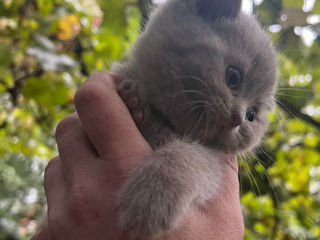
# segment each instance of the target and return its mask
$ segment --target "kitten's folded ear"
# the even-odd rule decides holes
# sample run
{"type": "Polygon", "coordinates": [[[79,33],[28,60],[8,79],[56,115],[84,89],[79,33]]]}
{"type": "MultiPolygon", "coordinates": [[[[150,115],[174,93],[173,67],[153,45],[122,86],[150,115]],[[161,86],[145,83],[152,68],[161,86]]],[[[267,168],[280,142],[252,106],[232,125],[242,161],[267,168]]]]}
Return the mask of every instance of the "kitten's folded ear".
{"type": "Polygon", "coordinates": [[[242,5],[242,0],[196,0],[198,14],[206,20],[209,21],[214,21],[218,19],[225,18],[229,18],[233,19],[237,17],[241,9],[242,5]]]}

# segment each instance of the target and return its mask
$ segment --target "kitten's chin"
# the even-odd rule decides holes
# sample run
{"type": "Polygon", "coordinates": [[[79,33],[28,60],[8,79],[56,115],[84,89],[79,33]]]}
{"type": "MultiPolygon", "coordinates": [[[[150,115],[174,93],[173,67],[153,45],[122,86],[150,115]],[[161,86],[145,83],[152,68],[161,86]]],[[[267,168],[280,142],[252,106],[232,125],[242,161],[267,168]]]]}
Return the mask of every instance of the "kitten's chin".
{"type": "Polygon", "coordinates": [[[231,131],[233,132],[227,131],[222,131],[217,134],[217,135],[213,136],[205,141],[206,145],[228,154],[238,154],[244,152],[245,152],[251,149],[253,144],[247,140],[247,141],[243,138],[240,135],[238,131],[231,131]]]}
{"type": "Polygon", "coordinates": [[[238,148],[225,143],[218,143],[212,144],[211,142],[210,146],[219,151],[226,153],[230,155],[238,154],[246,151],[246,149],[240,149],[238,148]]]}
{"type": "Polygon", "coordinates": [[[204,142],[207,146],[215,149],[221,152],[223,152],[229,154],[237,154],[241,152],[243,152],[238,148],[234,146],[235,145],[230,143],[232,142],[221,140],[223,139],[219,139],[219,137],[214,137],[216,138],[208,139],[204,142]]]}

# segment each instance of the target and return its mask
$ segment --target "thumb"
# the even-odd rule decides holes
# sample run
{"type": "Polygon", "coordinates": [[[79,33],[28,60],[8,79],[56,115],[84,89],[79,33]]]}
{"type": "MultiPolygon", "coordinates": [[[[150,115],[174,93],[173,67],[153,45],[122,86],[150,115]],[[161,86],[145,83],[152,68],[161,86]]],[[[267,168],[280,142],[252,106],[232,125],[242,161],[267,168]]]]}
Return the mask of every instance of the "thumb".
{"type": "MultiPolygon", "coordinates": [[[[226,158],[228,159],[223,159],[222,163],[223,177],[218,196],[214,199],[208,204],[208,215],[214,226],[223,229],[224,226],[228,226],[231,235],[229,239],[243,239],[244,229],[243,217],[241,208],[240,199],[239,187],[238,168],[238,161],[236,156],[230,156],[226,158]]],[[[223,238],[216,238],[219,239],[225,239],[223,238]]]]}

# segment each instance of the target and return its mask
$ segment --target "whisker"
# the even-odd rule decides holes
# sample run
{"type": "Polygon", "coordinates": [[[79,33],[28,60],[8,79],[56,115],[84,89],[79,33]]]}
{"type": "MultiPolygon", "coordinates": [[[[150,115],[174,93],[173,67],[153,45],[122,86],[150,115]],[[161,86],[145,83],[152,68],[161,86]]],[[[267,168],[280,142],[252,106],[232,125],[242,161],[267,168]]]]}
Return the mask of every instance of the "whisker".
{"type": "Polygon", "coordinates": [[[291,91],[300,91],[309,92],[313,92],[316,90],[312,89],[297,88],[293,87],[287,88],[284,88],[278,87],[277,90],[280,91],[278,90],[291,91]]]}
{"type": "Polygon", "coordinates": [[[208,120],[211,118],[207,118],[205,132],[205,136],[208,136],[208,132],[209,126],[210,121],[208,120]]]}
{"type": "Polygon", "coordinates": [[[199,108],[204,108],[207,106],[205,105],[196,105],[198,106],[194,106],[191,110],[190,108],[190,112],[193,112],[199,108]]]}
{"type": "MultiPolygon", "coordinates": [[[[257,183],[257,182],[253,174],[251,169],[255,169],[253,164],[252,163],[250,158],[248,154],[249,153],[244,153],[247,155],[247,160],[248,160],[247,162],[251,168],[249,168],[249,173],[250,173],[252,177],[256,187],[258,191],[259,195],[261,195],[260,189],[258,184],[257,183]]],[[[260,178],[262,179],[261,175],[259,173],[260,178]]]]}
{"type": "Polygon", "coordinates": [[[284,108],[295,118],[296,117],[293,111],[279,100],[277,98],[275,101],[284,108]]]}
{"type": "Polygon", "coordinates": [[[263,150],[264,149],[260,147],[258,150],[267,156],[269,160],[271,160],[274,164],[275,161],[272,157],[263,150]]]}
{"type": "Polygon", "coordinates": [[[287,94],[280,94],[278,93],[275,95],[280,96],[286,96],[296,98],[303,99],[307,99],[311,97],[309,96],[299,96],[287,94]]]}
{"type": "MultiPolygon", "coordinates": [[[[262,168],[269,182],[271,187],[276,200],[277,206],[279,206],[279,200],[275,190],[275,188],[272,182],[268,172],[267,171],[261,162],[261,160],[257,157],[255,158],[262,168]]],[[[261,150],[263,151],[262,148],[261,150]]]]}
{"type": "Polygon", "coordinates": [[[243,184],[243,175],[242,168],[240,167],[238,168],[239,172],[239,176],[240,180],[239,178],[240,191],[240,195],[242,195],[243,187],[242,188],[243,184]]]}
{"type": "Polygon", "coordinates": [[[195,104],[193,105],[200,103],[202,103],[208,106],[211,106],[210,103],[207,102],[202,100],[197,100],[193,101],[190,101],[184,104],[185,105],[190,105],[195,104]]]}
{"type": "Polygon", "coordinates": [[[308,116],[304,114],[300,114],[299,112],[299,116],[295,114],[295,113],[290,107],[283,103],[279,100],[276,99],[276,102],[290,113],[294,118],[299,117],[299,118],[307,121],[308,122],[312,121],[313,119],[310,120],[310,118],[308,118],[308,116]]]}
{"type": "Polygon", "coordinates": [[[193,130],[190,135],[192,136],[197,129],[199,125],[202,120],[203,117],[206,116],[207,116],[207,112],[205,111],[203,112],[202,112],[199,118],[195,127],[193,127],[193,130]]]}
{"type": "Polygon", "coordinates": [[[249,180],[253,190],[256,195],[257,195],[256,190],[255,192],[255,188],[251,179],[251,175],[249,173],[247,168],[248,166],[247,165],[247,161],[244,160],[243,162],[243,166],[247,176],[249,180]]]}
{"type": "Polygon", "coordinates": [[[278,120],[279,125],[281,133],[283,133],[289,130],[289,132],[291,131],[288,127],[286,123],[285,125],[285,118],[280,116],[281,114],[284,115],[284,113],[279,111],[276,111],[276,116],[278,120]]]}
{"type": "Polygon", "coordinates": [[[178,76],[174,77],[177,79],[186,78],[190,78],[196,80],[197,80],[202,83],[205,87],[209,87],[207,83],[202,79],[201,78],[190,75],[183,75],[182,76],[178,76]]]}
{"type": "Polygon", "coordinates": [[[209,93],[205,92],[203,92],[196,90],[192,90],[188,89],[190,90],[182,90],[178,92],[185,93],[194,93],[205,97],[209,97],[208,96],[209,93]]]}

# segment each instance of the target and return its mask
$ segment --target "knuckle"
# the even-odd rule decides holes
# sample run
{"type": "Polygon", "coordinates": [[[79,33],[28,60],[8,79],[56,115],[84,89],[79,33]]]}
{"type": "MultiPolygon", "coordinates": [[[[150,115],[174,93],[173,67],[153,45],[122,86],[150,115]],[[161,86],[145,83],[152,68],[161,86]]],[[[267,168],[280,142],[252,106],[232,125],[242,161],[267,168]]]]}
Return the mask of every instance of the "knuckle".
{"type": "Polygon", "coordinates": [[[64,214],[60,211],[55,211],[54,213],[50,213],[49,211],[48,218],[48,231],[50,234],[50,239],[61,239],[61,236],[64,236],[68,231],[67,226],[65,220],[65,214],[64,214]]]}
{"type": "Polygon", "coordinates": [[[107,87],[110,88],[115,88],[115,85],[118,80],[118,77],[114,74],[109,73],[105,72],[97,72],[91,75],[90,80],[92,80],[99,81],[107,87]]]}
{"type": "Polygon", "coordinates": [[[52,180],[52,179],[55,175],[55,168],[56,170],[59,163],[59,157],[54,157],[56,158],[51,159],[47,165],[45,169],[44,176],[44,188],[46,189],[50,188],[52,180]]]}
{"type": "Polygon", "coordinates": [[[61,120],[57,126],[55,134],[56,138],[57,139],[58,139],[66,134],[66,132],[67,132],[76,125],[77,125],[79,121],[76,115],[74,114],[73,114],[66,117],[62,120],[61,120]]]}
{"type": "Polygon", "coordinates": [[[80,88],[75,95],[74,99],[74,103],[78,111],[80,108],[80,111],[83,107],[93,103],[94,104],[97,102],[101,102],[102,94],[102,89],[94,84],[90,83],[88,83],[80,87],[80,88]]]}
{"type": "Polygon", "coordinates": [[[81,108],[85,105],[103,101],[103,96],[107,93],[108,89],[115,89],[115,82],[111,76],[107,73],[103,72],[98,72],[90,76],[86,83],[81,86],[75,95],[74,99],[74,103],[77,109],[81,108]]]}
{"type": "Polygon", "coordinates": [[[114,73],[110,72],[108,73],[107,73],[114,81],[115,84],[118,84],[122,82],[122,81],[118,75],[114,73]]]}
{"type": "Polygon", "coordinates": [[[45,169],[45,176],[47,174],[50,168],[52,168],[53,165],[57,164],[57,163],[59,159],[59,157],[57,156],[55,157],[49,161],[45,169]]]}
{"type": "Polygon", "coordinates": [[[99,207],[97,199],[94,194],[90,194],[91,192],[90,188],[86,186],[78,186],[76,187],[75,187],[71,190],[70,195],[68,206],[68,211],[71,217],[79,224],[84,223],[89,220],[91,216],[96,215],[97,212],[99,212],[99,207]]]}

